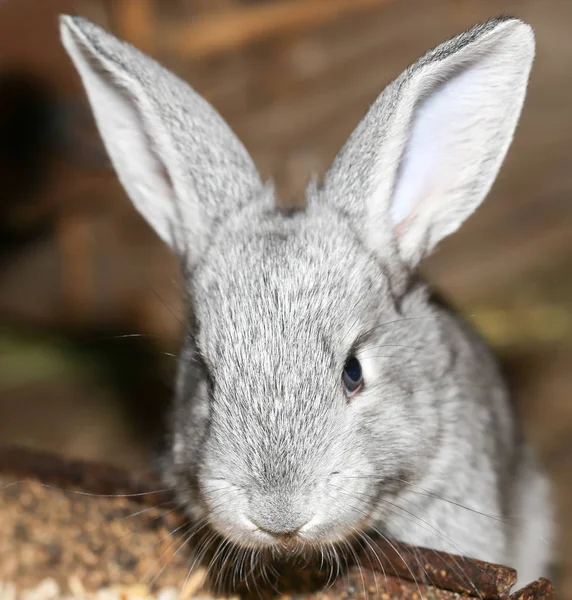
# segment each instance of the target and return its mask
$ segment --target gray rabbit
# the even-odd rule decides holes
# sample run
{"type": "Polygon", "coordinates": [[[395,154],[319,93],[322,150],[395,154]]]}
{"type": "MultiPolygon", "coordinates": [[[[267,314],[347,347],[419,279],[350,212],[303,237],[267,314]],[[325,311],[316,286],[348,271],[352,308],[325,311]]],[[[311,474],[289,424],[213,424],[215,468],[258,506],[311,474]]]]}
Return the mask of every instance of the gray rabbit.
{"type": "Polygon", "coordinates": [[[520,585],[546,574],[551,555],[552,513],[549,486],[513,415],[506,388],[490,350],[465,323],[435,300],[429,286],[419,277],[417,266],[442,238],[454,232],[485,198],[508,150],[523,104],[535,48],[532,28],[516,18],[501,18],[483,23],[428,52],[387,87],[371,107],[320,183],[309,184],[305,209],[287,213],[275,207],[274,189],[260,178],[246,150],[219,115],[183,81],[131,47],[83,18],[61,17],[62,40],[83,81],[106,149],[133,204],[178,256],[185,274],[190,316],[179,367],[165,477],[191,515],[205,520],[231,543],[241,547],[318,548],[377,531],[392,539],[516,567],[520,585]]]}

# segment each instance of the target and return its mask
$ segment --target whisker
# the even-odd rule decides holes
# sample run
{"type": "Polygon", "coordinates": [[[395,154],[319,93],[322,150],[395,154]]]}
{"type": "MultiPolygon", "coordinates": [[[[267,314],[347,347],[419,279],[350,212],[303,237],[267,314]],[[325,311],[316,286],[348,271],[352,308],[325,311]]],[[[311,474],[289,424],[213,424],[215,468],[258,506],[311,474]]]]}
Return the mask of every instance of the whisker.
{"type": "MultiPolygon", "coordinates": [[[[190,542],[192,538],[209,525],[208,520],[206,519],[202,519],[196,523],[196,525],[191,529],[199,528],[194,531],[192,531],[175,552],[171,558],[171,560],[175,557],[182,548],[190,542]]],[[[173,545],[178,540],[174,539],[169,545],[154,562],[144,576],[143,580],[145,580],[149,574],[149,571],[153,569],[160,561],[164,555],[173,545]]],[[[168,564],[168,561],[160,570],[154,578],[150,585],[151,588],[168,564]]],[[[190,519],[162,539],[165,539],[191,522],[190,519]]],[[[221,506],[224,502],[221,502],[212,509],[215,510],[221,506]]]]}
{"type": "Polygon", "coordinates": [[[394,358],[401,358],[399,355],[395,354],[391,355],[363,355],[362,359],[368,359],[387,358],[389,359],[394,358]]]}
{"type": "Polygon", "coordinates": [[[334,567],[333,548],[333,544],[329,543],[326,543],[325,547],[327,559],[328,571],[328,578],[325,585],[324,589],[326,590],[330,588],[333,583],[334,579],[334,567]]]}
{"type": "MultiPolygon", "coordinates": [[[[383,564],[377,553],[374,548],[374,544],[371,542],[369,537],[365,531],[356,530],[356,532],[359,537],[368,547],[371,551],[373,555],[376,559],[379,566],[384,577],[385,581],[387,581],[387,575],[383,564]]],[[[368,552],[368,558],[373,572],[377,569],[374,568],[372,560],[368,552]]],[[[386,559],[385,553],[380,549],[379,549],[386,559]]],[[[376,584],[377,586],[377,579],[376,584]]],[[[379,596],[379,589],[378,594],[379,596]]]]}
{"type": "Polygon", "coordinates": [[[183,492],[188,490],[186,488],[180,489],[172,487],[168,488],[165,488],[143,492],[118,494],[107,494],[95,493],[78,490],[68,489],[54,485],[35,481],[34,479],[22,479],[8,483],[0,487],[0,489],[4,490],[16,485],[31,484],[35,483],[45,488],[55,490],[60,492],[69,493],[82,496],[98,498],[131,498],[149,496],[154,494],[174,492],[179,491],[183,492]]]}
{"type": "Polygon", "coordinates": [[[399,557],[406,568],[409,572],[418,590],[421,599],[423,600],[424,596],[422,592],[416,577],[411,568],[397,548],[392,542],[389,537],[384,534],[379,530],[376,527],[372,527],[373,531],[379,535],[387,542],[396,553],[399,557]]]}
{"type": "MultiPolygon", "coordinates": [[[[381,501],[406,512],[427,525],[431,529],[423,528],[435,534],[441,539],[454,547],[455,545],[453,541],[431,526],[420,518],[406,510],[383,498],[374,497],[362,493],[361,497],[365,499],[371,506],[375,508],[374,501],[381,501]]],[[[409,566],[389,539],[380,531],[375,526],[371,526],[372,530],[383,538],[393,549],[399,556],[412,575],[414,581],[416,581],[414,576],[409,566]]],[[[466,574],[466,573],[458,563],[453,555],[447,553],[453,561],[458,569],[457,574],[466,580],[473,589],[479,594],[474,584],[466,574]]],[[[338,488],[340,492],[359,501],[358,497],[350,494],[338,486],[333,486],[338,488]]],[[[417,556],[414,556],[426,577],[429,577],[423,565],[419,563],[417,556]]],[[[366,513],[355,507],[351,507],[366,516],[366,513]]],[[[463,549],[457,549],[460,555],[464,554],[463,549]]],[[[414,523],[411,519],[406,520],[414,523]]]]}
{"type": "MultiPolygon", "coordinates": [[[[378,561],[383,571],[383,565],[375,552],[376,547],[380,551],[386,560],[391,564],[391,562],[383,550],[377,546],[376,546],[374,542],[366,532],[363,531],[364,541],[371,540],[371,543],[368,542],[368,545],[374,554],[378,559],[378,561]]],[[[422,562],[419,558],[418,553],[414,553],[414,557],[423,574],[424,579],[423,583],[426,584],[427,580],[434,586],[433,582],[431,578],[427,572],[422,562]]],[[[394,567],[395,574],[399,579],[399,577],[394,567]]],[[[381,536],[385,539],[385,536],[381,536]]]]}
{"type": "MultiPolygon", "coordinates": [[[[144,514],[150,511],[171,505],[171,501],[166,501],[155,505],[149,506],[132,513],[122,518],[122,520],[127,520],[144,514]]],[[[180,509],[177,505],[166,512],[162,512],[154,517],[153,517],[152,521],[159,519],[172,513],[180,509]]]]}
{"type": "MultiPolygon", "coordinates": [[[[219,557],[219,556],[223,555],[226,549],[232,541],[227,537],[226,537],[220,542],[218,547],[210,561],[206,573],[206,577],[208,578],[219,557]]],[[[218,575],[214,583],[215,591],[219,592],[218,583],[220,575],[220,571],[223,567],[223,565],[220,565],[218,575]]]]}
{"type": "MultiPolygon", "coordinates": [[[[410,489],[411,492],[419,495],[444,501],[445,502],[476,514],[494,520],[498,521],[506,525],[511,525],[509,519],[495,515],[492,515],[478,510],[462,504],[458,502],[439,495],[414,483],[398,477],[391,477],[395,480],[410,486],[410,488],[417,487],[419,490],[410,489]]],[[[380,478],[373,476],[344,476],[344,479],[359,479],[375,481],[381,481],[380,478]]]]}
{"type": "MultiPolygon", "coordinates": [[[[248,591],[252,594],[252,589],[250,585],[251,577],[254,578],[253,576],[256,570],[257,564],[257,560],[260,554],[254,551],[248,552],[245,549],[244,557],[243,557],[245,564],[247,556],[250,560],[250,569],[244,576],[244,580],[247,586],[248,591]]],[[[272,587],[272,584],[269,577],[266,569],[266,565],[262,562],[261,571],[261,575],[263,583],[272,587]]],[[[260,596],[260,592],[258,589],[258,593],[260,596]]]]}
{"type": "MultiPolygon", "coordinates": [[[[372,530],[376,533],[389,544],[399,557],[411,575],[412,579],[416,585],[421,599],[425,598],[422,593],[418,582],[410,566],[405,560],[402,555],[396,547],[387,536],[374,526],[370,526],[372,530]]],[[[340,492],[351,498],[359,501],[360,498],[348,493],[344,490],[338,486],[333,486],[338,488],[340,492]]],[[[367,518],[369,518],[369,515],[360,509],[354,506],[352,506],[353,509],[360,513],[367,518]]],[[[371,498],[364,495],[363,497],[366,497],[369,503],[371,504],[371,498]]]]}
{"type": "MultiPolygon", "coordinates": [[[[153,544],[155,547],[169,537],[174,533],[188,524],[192,521],[189,519],[182,524],[178,527],[172,530],[167,532],[167,535],[163,536],[157,541],[153,544]]],[[[165,513],[162,512],[151,519],[151,523],[180,509],[177,506],[165,513]]],[[[118,540],[122,540],[134,534],[134,530],[129,530],[117,538],[118,540]]],[[[136,513],[123,518],[128,519],[133,517],[136,513]]],[[[157,508],[153,506],[148,508],[150,509],[157,508]]]]}
{"type": "Polygon", "coordinates": [[[437,320],[439,317],[439,315],[426,315],[428,316],[410,317],[405,317],[397,319],[390,321],[386,321],[371,328],[362,334],[362,338],[363,337],[367,336],[375,330],[390,325],[404,322],[420,320],[437,320]]]}
{"type": "Polygon", "coordinates": [[[409,486],[418,488],[418,490],[411,489],[412,492],[423,496],[441,500],[458,507],[479,515],[505,524],[510,525],[505,518],[498,516],[485,513],[462,504],[456,501],[443,497],[420,486],[398,477],[395,478],[395,479],[409,486]]]}
{"type": "MultiPolygon", "coordinates": [[[[461,557],[465,554],[463,550],[457,546],[455,542],[446,536],[444,536],[441,532],[413,513],[382,498],[383,501],[408,514],[428,527],[425,527],[405,517],[408,521],[436,535],[441,539],[452,546],[461,557]]],[[[479,591],[473,582],[468,576],[453,554],[446,551],[444,553],[450,557],[454,564],[457,575],[462,576],[465,580],[475,592],[480,599],[483,600],[479,591]]]]}
{"type": "Polygon", "coordinates": [[[336,544],[332,544],[332,550],[334,554],[336,566],[336,572],[334,582],[340,577],[341,573],[341,569],[342,567],[340,557],[344,555],[344,553],[338,551],[338,547],[336,544]]]}
{"type": "Polygon", "coordinates": [[[368,598],[368,592],[363,571],[359,558],[357,554],[350,544],[344,539],[344,545],[348,550],[354,559],[356,567],[357,567],[360,575],[364,592],[364,598],[368,598]]]}
{"type": "Polygon", "coordinates": [[[204,556],[208,550],[209,546],[214,539],[216,539],[216,533],[209,531],[206,536],[206,537],[199,545],[197,550],[194,554],[194,558],[190,557],[192,562],[190,568],[188,569],[186,577],[182,587],[181,588],[181,592],[185,590],[192,574],[196,566],[201,563],[204,558],[204,556]]]}
{"type": "MultiPolygon", "coordinates": [[[[373,290],[375,285],[385,276],[387,275],[382,268],[376,276],[371,282],[371,283],[364,292],[358,299],[353,306],[353,310],[356,310],[358,306],[367,295],[373,290]]],[[[351,326],[348,330],[350,332],[354,329],[359,320],[360,316],[364,314],[368,307],[369,308],[376,297],[377,296],[373,295],[368,302],[362,309],[359,314],[353,322],[351,326]]],[[[347,334],[342,341],[344,344],[347,340],[347,334]]]]}
{"type": "MultiPolygon", "coordinates": [[[[151,572],[160,562],[163,557],[179,540],[175,537],[171,542],[163,551],[159,556],[152,564],[143,576],[142,581],[146,581],[151,572]]],[[[185,545],[200,531],[207,525],[204,522],[199,529],[190,533],[187,537],[183,537],[183,540],[173,555],[170,559],[171,561],[185,545]]],[[[167,561],[149,583],[149,587],[151,589],[161,574],[168,565],[170,561],[167,561]]],[[[188,521],[177,528],[164,538],[165,539],[169,537],[184,527],[188,525],[190,521],[188,521]]]]}
{"type": "Polygon", "coordinates": [[[179,324],[184,327],[187,326],[183,316],[175,314],[175,312],[169,305],[166,301],[157,291],[154,287],[149,281],[147,281],[149,288],[157,298],[169,312],[174,319],[176,319],[179,324]]]}
{"type": "Polygon", "coordinates": [[[143,338],[166,339],[170,339],[166,336],[163,336],[158,334],[148,333],[132,333],[128,334],[121,334],[110,336],[102,337],[97,339],[96,341],[109,341],[121,339],[138,338],[143,338]]]}
{"type": "Polygon", "coordinates": [[[236,586],[238,581],[242,581],[245,580],[244,573],[244,556],[248,553],[247,549],[240,546],[236,545],[233,550],[237,558],[233,559],[232,578],[232,583],[231,583],[233,591],[236,586]]]}
{"type": "MultiPolygon", "coordinates": [[[[76,490],[71,490],[48,484],[41,483],[41,485],[49,489],[54,489],[58,491],[89,497],[100,498],[131,498],[147,496],[160,493],[165,493],[179,491],[186,491],[184,490],[177,490],[174,488],[166,488],[145,492],[121,494],[104,494],[94,493],[76,490]]],[[[30,481],[23,480],[20,482],[13,482],[16,483],[30,483],[30,481]]]]}
{"type": "Polygon", "coordinates": [[[233,574],[233,586],[236,586],[236,581],[244,581],[246,584],[246,578],[244,569],[245,563],[245,559],[248,554],[247,549],[239,546],[237,546],[237,557],[234,565],[233,574]]]}
{"type": "MultiPolygon", "coordinates": [[[[442,540],[453,547],[458,554],[462,556],[464,555],[466,551],[455,543],[452,539],[445,535],[426,521],[419,517],[414,513],[400,506],[399,505],[384,498],[380,498],[381,501],[395,509],[400,510],[409,515],[424,525],[423,529],[436,535],[442,540]]],[[[409,519],[406,519],[410,522],[414,522],[409,519]]],[[[421,527],[419,523],[416,524],[421,527]]]]}
{"type": "MultiPolygon", "coordinates": [[[[376,575],[376,570],[374,567],[372,559],[368,552],[366,554],[367,558],[370,565],[371,571],[374,578],[376,589],[376,597],[380,597],[380,592],[378,583],[376,575]]],[[[373,550],[373,548],[369,544],[366,539],[359,530],[351,534],[358,544],[363,541],[373,550]]],[[[385,576],[385,572],[383,566],[376,553],[374,551],[374,555],[378,560],[379,564],[382,569],[383,575],[387,583],[387,579],[385,576]]]]}

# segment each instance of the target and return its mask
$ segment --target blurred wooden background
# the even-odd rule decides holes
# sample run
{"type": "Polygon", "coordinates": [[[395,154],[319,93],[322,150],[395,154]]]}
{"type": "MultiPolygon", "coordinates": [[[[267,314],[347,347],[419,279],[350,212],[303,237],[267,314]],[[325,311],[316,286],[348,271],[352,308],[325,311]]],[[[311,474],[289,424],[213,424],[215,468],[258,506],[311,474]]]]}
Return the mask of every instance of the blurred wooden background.
{"type": "Polygon", "coordinates": [[[486,18],[509,12],[533,24],[537,37],[537,57],[520,126],[500,176],[485,204],[458,234],[445,241],[424,266],[428,275],[496,346],[509,365],[525,424],[554,476],[562,509],[563,597],[572,597],[572,519],[567,508],[572,498],[572,45],[572,3],[566,0],[167,0],[8,0],[0,4],[0,244],[0,440],[136,466],[147,462],[157,420],[169,398],[171,376],[184,312],[176,263],[124,197],[100,145],[77,76],[58,41],[56,14],[63,12],[81,13],[124,37],[184,77],[222,113],[250,150],[262,173],[276,182],[282,202],[299,202],[309,175],[322,173],[371,102],[390,80],[430,47],[486,18]]]}

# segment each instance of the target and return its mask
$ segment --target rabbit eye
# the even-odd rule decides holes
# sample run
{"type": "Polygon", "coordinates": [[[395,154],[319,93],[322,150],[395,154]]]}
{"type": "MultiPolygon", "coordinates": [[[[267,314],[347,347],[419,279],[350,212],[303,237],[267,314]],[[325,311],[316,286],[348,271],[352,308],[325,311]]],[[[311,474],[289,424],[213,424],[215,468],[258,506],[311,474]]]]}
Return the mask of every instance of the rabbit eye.
{"type": "Polygon", "coordinates": [[[342,376],[342,381],[347,395],[352,396],[362,389],[363,385],[363,378],[361,365],[358,359],[354,356],[350,356],[345,364],[342,376]]]}

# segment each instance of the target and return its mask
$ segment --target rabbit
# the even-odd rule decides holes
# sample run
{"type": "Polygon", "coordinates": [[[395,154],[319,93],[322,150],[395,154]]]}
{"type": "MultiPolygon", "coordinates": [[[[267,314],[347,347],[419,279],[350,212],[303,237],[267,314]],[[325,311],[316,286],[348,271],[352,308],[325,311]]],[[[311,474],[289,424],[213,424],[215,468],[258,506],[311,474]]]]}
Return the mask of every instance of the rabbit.
{"type": "Polygon", "coordinates": [[[510,395],[493,352],[465,320],[435,300],[433,289],[419,274],[420,263],[442,239],[456,231],[487,196],[513,137],[522,108],[535,51],[533,28],[516,18],[504,17],[484,22],[429,51],[392,82],[373,103],[323,177],[309,182],[303,209],[285,211],[276,206],[274,187],[260,177],[248,152],[217,112],[182,80],[140,52],[82,17],[60,16],[61,40],[81,77],[102,138],[118,177],[135,207],[178,258],[184,278],[189,313],[178,363],[168,447],[163,463],[164,480],[178,490],[178,500],[191,517],[205,521],[233,547],[289,552],[317,550],[378,532],[390,539],[517,568],[520,586],[547,574],[552,554],[553,510],[549,481],[513,413],[510,395]]]}

